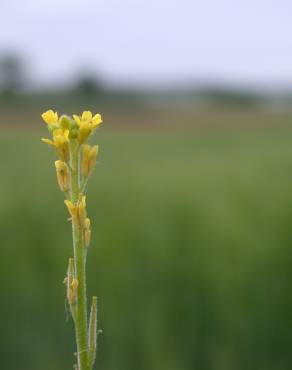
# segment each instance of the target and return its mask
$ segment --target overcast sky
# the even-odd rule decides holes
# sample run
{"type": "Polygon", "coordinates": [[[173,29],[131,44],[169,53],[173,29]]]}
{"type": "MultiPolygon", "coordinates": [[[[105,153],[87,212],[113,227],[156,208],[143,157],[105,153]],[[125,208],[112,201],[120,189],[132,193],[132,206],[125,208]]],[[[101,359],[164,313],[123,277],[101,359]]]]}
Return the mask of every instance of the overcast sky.
{"type": "Polygon", "coordinates": [[[0,37],[0,53],[11,50],[18,51],[25,55],[33,67],[35,79],[40,82],[51,83],[67,81],[77,72],[83,69],[101,73],[110,83],[121,84],[157,84],[188,83],[192,81],[223,81],[229,83],[257,86],[262,85],[292,85],[292,0],[115,0],[1,0],[0,5],[1,28],[0,37]]]}

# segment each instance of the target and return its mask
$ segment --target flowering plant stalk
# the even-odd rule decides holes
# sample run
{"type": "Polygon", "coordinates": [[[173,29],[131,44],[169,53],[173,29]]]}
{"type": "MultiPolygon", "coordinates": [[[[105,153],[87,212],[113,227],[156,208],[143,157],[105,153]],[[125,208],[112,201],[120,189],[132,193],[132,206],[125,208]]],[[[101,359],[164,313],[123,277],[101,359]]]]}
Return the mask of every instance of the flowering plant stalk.
{"type": "Polygon", "coordinates": [[[95,362],[98,332],[97,327],[97,298],[93,296],[90,314],[88,321],[86,283],[86,259],[91,237],[91,223],[86,210],[86,200],[85,191],[88,180],[94,168],[98,152],[98,145],[91,146],[86,143],[89,137],[102,122],[100,114],[93,115],[90,111],[84,111],[81,116],[75,115],[71,117],[63,114],[60,118],[57,112],[49,110],[41,115],[52,135],[52,139],[41,139],[56,150],[58,158],[55,163],[58,184],[65,197],[65,204],[69,212],[72,225],[73,245],[73,257],[69,259],[66,277],[64,281],[67,299],[75,328],[77,365],[74,365],[76,370],[92,370],[95,362]]]}

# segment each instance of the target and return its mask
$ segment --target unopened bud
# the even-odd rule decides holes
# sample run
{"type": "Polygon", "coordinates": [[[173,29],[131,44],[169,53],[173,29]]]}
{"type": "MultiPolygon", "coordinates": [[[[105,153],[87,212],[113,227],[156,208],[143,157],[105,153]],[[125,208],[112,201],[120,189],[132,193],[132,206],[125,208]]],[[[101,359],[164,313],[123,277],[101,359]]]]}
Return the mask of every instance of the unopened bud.
{"type": "Polygon", "coordinates": [[[91,133],[92,131],[92,127],[90,123],[91,122],[86,121],[85,122],[81,122],[79,127],[78,136],[78,140],[79,144],[83,144],[87,139],[91,133]]]}
{"type": "Polygon", "coordinates": [[[96,160],[98,152],[98,147],[97,145],[93,146],[87,145],[83,145],[82,157],[81,166],[81,171],[83,175],[83,176],[88,177],[92,171],[96,163],[96,160]]]}
{"type": "Polygon", "coordinates": [[[57,180],[61,191],[66,192],[69,190],[70,182],[69,168],[68,165],[64,162],[60,160],[56,160],[58,161],[55,161],[55,164],[57,176],[57,180]]]}
{"type": "Polygon", "coordinates": [[[69,117],[66,115],[62,115],[59,120],[60,127],[64,130],[70,129],[73,123],[73,120],[69,117]]]}
{"type": "Polygon", "coordinates": [[[78,202],[74,205],[71,201],[67,200],[64,201],[72,218],[72,222],[76,225],[83,228],[84,227],[85,219],[87,218],[86,205],[86,197],[82,195],[80,195],[78,202]]]}
{"type": "Polygon", "coordinates": [[[74,127],[70,130],[69,134],[69,138],[72,139],[76,139],[78,135],[78,129],[74,127]]]}

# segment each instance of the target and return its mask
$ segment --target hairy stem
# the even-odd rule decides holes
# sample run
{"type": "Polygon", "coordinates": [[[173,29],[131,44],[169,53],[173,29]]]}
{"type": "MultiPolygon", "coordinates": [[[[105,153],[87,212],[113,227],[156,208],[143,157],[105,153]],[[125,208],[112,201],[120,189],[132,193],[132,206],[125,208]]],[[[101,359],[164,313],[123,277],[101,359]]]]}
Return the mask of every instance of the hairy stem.
{"type": "MultiPolygon", "coordinates": [[[[77,348],[78,370],[89,370],[88,359],[87,327],[87,307],[86,284],[86,249],[84,245],[83,234],[80,227],[72,222],[73,243],[75,270],[76,278],[78,281],[76,311],[75,322],[74,320],[75,328],[75,332],[77,348]]],[[[80,177],[79,154],[79,147],[78,143],[72,143],[70,146],[70,156],[71,160],[70,164],[71,170],[71,202],[76,203],[79,196],[80,177]]]]}

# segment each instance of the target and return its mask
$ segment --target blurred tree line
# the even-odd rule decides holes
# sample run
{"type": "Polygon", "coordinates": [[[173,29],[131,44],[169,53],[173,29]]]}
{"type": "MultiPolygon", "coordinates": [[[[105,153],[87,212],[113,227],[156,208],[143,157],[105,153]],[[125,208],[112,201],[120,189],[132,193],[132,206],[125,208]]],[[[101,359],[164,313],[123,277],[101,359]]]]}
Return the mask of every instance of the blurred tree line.
{"type": "Polygon", "coordinates": [[[34,85],[35,81],[32,78],[30,65],[18,53],[4,53],[0,58],[0,103],[7,103],[11,101],[26,102],[35,102],[42,97],[48,100],[48,97],[62,99],[74,103],[78,101],[82,104],[88,102],[98,102],[128,106],[145,104],[156,105],[165,105],[177,107],[184,106],[196,107],[200,106],[209,107],[233,107],[254,108],[272,103],[276,104],[289,105],[292,100],[292,96],[289,92],[278,96],[271,96],[264,92],[257,92],[249,90],[243,90],[239,88],[231,88],[223,86],[212,86],[207,87],[195,85],[191,88],[180,89],[174,86],[170,89],[142,90],[128,87],[122,88],[113,88],[108,85],[102,75],[98,75],[83,68],[70,83],[61,87],[55,89],[42,87],[35,90],[34,85]]]}

